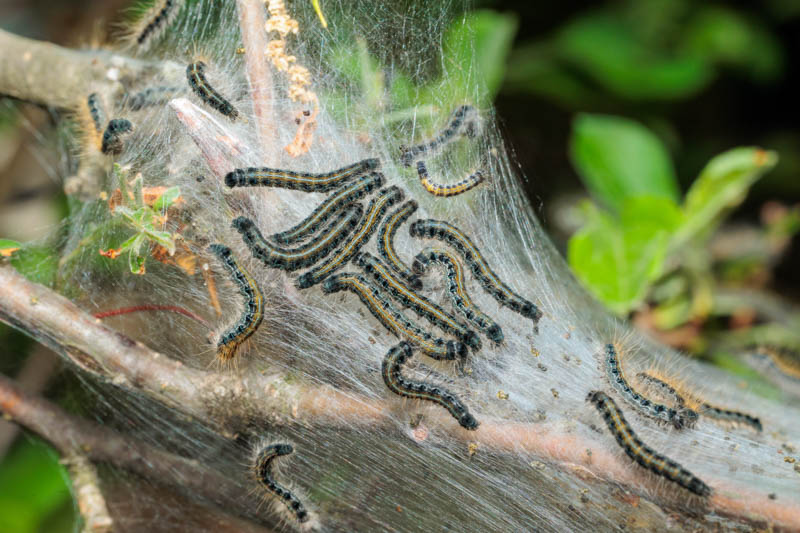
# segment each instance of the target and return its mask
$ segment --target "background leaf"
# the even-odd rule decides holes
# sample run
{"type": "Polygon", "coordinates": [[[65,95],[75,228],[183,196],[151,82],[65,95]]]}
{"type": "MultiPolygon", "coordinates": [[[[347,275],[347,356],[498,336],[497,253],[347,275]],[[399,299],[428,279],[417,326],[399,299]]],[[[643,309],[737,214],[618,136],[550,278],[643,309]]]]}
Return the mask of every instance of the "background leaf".
{"type": "Polygon", "coordinates": [[[629,198],[621,207],[620,216],[616,217],[590,206],[586,211],[588,218],[587,224],[571,238],[568,244],[568,260],[576,274],[596,297],[617,314],[624,315],[639,305],[646,296],[650,283],[661,275],[669,241],[672,233],[681,223],[682,215],[677,205],[669,199],[649,196],[629,198]]]}
{"type": "Polygon", "coordinates": [[[661,142],[651,131],[634,121],[618,117],[601,115],[579,114],[574,121],[570,147],[572,162],[591,194],[599,201],[616,211],[627,198],[644,195],[663,197],[674,201],[678,201],[678,187],[673,167],[667,151],[661,142]]]}
{"type": "Polygon", "coordinates": [[[745,197],[751,185],[777,164],[778,158],[777,153],[753,147],[743,147],[730,150],[715,157],[709,162],[687,192],[684,204],[685,221],[676,238],[675,244],[678,245],[700,234],[707,234],[713,230],[725,211],[740,204],[745,197]]]}

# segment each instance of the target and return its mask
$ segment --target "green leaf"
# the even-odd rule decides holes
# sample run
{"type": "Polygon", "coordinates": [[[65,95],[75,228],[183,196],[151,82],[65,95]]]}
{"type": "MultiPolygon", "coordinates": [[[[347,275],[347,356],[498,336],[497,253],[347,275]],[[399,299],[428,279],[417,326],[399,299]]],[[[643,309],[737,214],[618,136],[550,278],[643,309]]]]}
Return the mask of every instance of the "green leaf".
{"type": "Polygon", "coordinates": [[[680,225],[682,215],[677,205],[669,199],[650,196],[629,198],[621,207],[620,216],[616,217],[592,207],[587,209],[588,223],[571,238],[568,244],[568,260],[579,279],[584,282],[591,292],[614,312],[624,316],[644,300],[650,285],[662,272],[668,243],[672,232],[680,225]]]}
{"type": "MultiPolygon", "coordinates": [[[[135,234],[120,245],[119,250],[120,253],[129,249],[135,246],[140,247],[141,245],[142,234],[135,234]]],[[[137,252],[138,253],[138,247],[137,252]]]]}
{"type": "Polygon", "coordinates": [[[0,256],[8,257],[16,251],[21,248],[21,243],[13,240],[7,239],[0,239],[0,256]]]}
{"type": "Polygon", "coordinates": [[[706,166],[692,185],[686,195],[683,208],[685,217],[685,222],[676,235],[673,246],[677,246],[701,234],[707,235],[716,227],[726,211],[738,205],[744,200],[751,185],[777,164],[778,154],[755,147],[740,147],[728,151],[713,158],[706,166]]]}
{"type": "Polygon", "coordinates": [[[15,252],[11,257],[10,263],[13,267],[24,276],[31,281],[44,285],[51,285],[56,275],[58,268],[58,258],[55,250],[46,246],[36,246],[28,245],[15,252]]]}
{"type": "Polygon", "coordinates": [[[131,273],[139,275],[144,273],[144,269],[145,257],[137,254],[132,247],[129,256],[129,267],[131,273]]]}
{"type": "Polygon", "coordinates": [[[154,202],[153,206],[153,210],[157,212],[161,212],[165,210],[170,206],[177,200],[180,195],[180,191],[179,187],[175,186],[168,189],[154,202]]]}
{"type": "Polygon", "coordinates": [[[572,162],[586,186],[595,198],[616,211],[627,198],[644,195],[663,197],[674,201],[678,201],[678,187],[671,161],[663,144],[652,132],[638,123],[624,118],[601,115],[579,114],[574,121],[570,148],[572,162]]]}
{"type": "Polygon", "coordinates": [[[159,231],[147,229],[144,233],[150,239],[156,242],[160,245],[168,249],[169,253],[172,254],[175,252],[175,244],[173,236],[171,233],[164,231],[159,231]]]}

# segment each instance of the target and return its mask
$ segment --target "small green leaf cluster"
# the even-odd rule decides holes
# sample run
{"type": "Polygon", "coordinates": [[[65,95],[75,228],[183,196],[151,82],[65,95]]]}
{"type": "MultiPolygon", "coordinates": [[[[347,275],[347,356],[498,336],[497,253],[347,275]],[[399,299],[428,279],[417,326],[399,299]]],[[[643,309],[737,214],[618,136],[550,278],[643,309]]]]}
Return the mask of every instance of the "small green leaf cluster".
{"type": "MultiPolygon", "coordinates": [[[[669,154],[657,136],[639,123],[619,117],[583,114],[577,117],[573,125],[570,153],[574,166],[596,202],[586,202],[583,206],[584,225],[568,242],[568,259],[575,273],[591,292],[617,314],[624,315],[641,305],[655,282],[663,276],[670,261],[681,265],[702,254],[710,236],[729,212],[743,201],[753,183],[777,164],[777,154],[754,147],[735,148],[712,158],[682,198],[669,154]]],[[[688,317],[682,312],[679,321],[688,317]]]]}

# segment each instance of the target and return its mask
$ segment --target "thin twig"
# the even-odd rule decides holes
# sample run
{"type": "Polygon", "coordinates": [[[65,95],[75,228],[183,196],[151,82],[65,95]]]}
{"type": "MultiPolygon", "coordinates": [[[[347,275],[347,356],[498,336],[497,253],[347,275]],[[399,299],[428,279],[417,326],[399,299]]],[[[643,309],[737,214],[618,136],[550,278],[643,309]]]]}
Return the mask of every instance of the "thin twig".
{"type": "Polygon", "coordinates": [[[263,0],[236,0],[245,57],[247,75],[253,106],[253,110],[256,123],[256,129],[265,160],[272,161],[275,155],[276,147],[273,107],[273,81],[269,63],[266,59],[267,44],[265,6],[263,0]]]}
{"type": "Polygon", "coordinates": [[[192,319],[210,329],[210,324],[204,319],[198,315],[188,310],[178,306],[169,305],[147,304],[132,306],[94,313],[94,317],[98,319],[144,311],[166,311],[181,314],[192,319]]]}
{"type": "Polygon", "coordinates": [[[106,533],[112,530],[113,520],[109,514],[105,499],[100,489],[97,472],[93,464],[82,454],[74,454],[64,458],[62,462],[68,469],[73,487],[73,493],[80,513],[84,520],[83,533],[106,533]]]}
{"type": "Polygon", "coordinates": [[[0,93],[30,102],[58,108],[74,108],[79,100],[87,95],[92,84],[116,84],[119,79],[138,76],[146,69],[153,69],[153,65],[137,60],[116,55],[106,51],[76,51],[45,42],[28,39],[0,30],[0,48],[2,55],[0,62],[0,93]]]}
{"type": "MultiPolygon", "coordinates": [[[[44,346],[37,344],[31,351],[24,365],[15,378],[23,390],[32,394],[38,394],[43,391],[58,368],[60,361],[58,356],[44,346]]],[[[18,434],[18,426],[0,420],[0,461],[4,457],[18,434]]]]}
{"type": "Polygon", "coordinates": [[[23,426],[49,442],[66,458],[82,455],[94,462],[104,462],[144,477],[198,496],[209,501],[227,501],[238,514],[247,516],[258,500],[248,490],[232,482],[227,478],[195,461],[171,454],[130,437],[120,435],[106,428],[70,414],[43,398],[24,393],[12,380],[0,375],[0,411],[14,422],[23,426]]]}

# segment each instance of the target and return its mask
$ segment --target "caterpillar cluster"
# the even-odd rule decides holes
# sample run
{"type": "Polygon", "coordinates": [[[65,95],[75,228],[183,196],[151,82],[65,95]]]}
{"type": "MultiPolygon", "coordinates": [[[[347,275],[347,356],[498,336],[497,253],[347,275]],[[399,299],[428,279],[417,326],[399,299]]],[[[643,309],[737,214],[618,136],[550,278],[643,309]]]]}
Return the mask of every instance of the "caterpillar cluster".
{"type": "MultiPolygon", "coordinates": [[[[398,257],[393,242],[397,231],[416,211],[417,203],[411,199],[392,212],[393,207],[402,203],[406,194],[396,185],[380,189],[385,180],[379,170],[381,162],[373,157],[327,173],[315,174],[291,170],[252,167],[234,169],[225,176],[224,182],[230,188],[253,187],[273,187],[308,192],[330,192],[329,196],[298,224],[265,239],[253,220],[239,216],[232,223],[254,257],[268,267],[291,272],[299,269],[311,268],[296,279],[298,289],[307,289],[322,282],[323,293],[330,294],[344,291],[353,292],[389,332],[404,339],[406,344],[389,353],[407,353],[414,346],[433,359],[464,362],[469,347],[476,353],[483,348],[479,335],[421,293],[422,285],[416,272],[407,267],[398,257]],[[454,339],[436,337],[408,317],[393,301],[410,310],[454,339]],[[380,227],[377,245],[382,261],[363,249],[380,227]],[[351,261],[362,269],[361,273],[335,273],[351,261]],[[359,201],[370,196],[375,193],[365,210],[359,201]],[[291,249],[280,247],[289,243],[303,243],[291,249]],[[319,229],[331,218],[327,229],[319,229]]],[[[470,238],[455,226],[445,222],[418,220],[409,226],[409,235],[419,238],[438,238],[458,251],[484,289],[501,304],[532,320],[534,329],[542,315],[536,305],[516,294],[499,279],[470,238]]],[[[399,368],[410,354],[393,365],[391,391],[405,396],[434,402],[446,407],[466,430],[479,426],[472,416],[456,415],[466,409],[456,397],[433,386],[413,387],[400,376],[399,368]],[[425,393],[411,394],[411,388],[425,393]]],[[[453,279],[454,308],[468,320],[473,321],[490,340],[496,343],[502,342],[502,332],[493,320],[476,309],[466,296],[461,261],[452,255],[450,267],[460,274],[453,279]]],[[[455,120],[436,141],[404,152],[417,155],[432,151],[462,130],[474,108],[463,106],[454,113],[455,120]]]]}
{"type": "MultiPolygon", "coordinates": [[[[481,357],[484,346],[502,347],[508,358],[510,381],[525,374],[519,348],[527,341],[549,342],[550,330],[535,338],[543,313],[538,303],[525,289],[526,276],[505,275],[509,266],[483,254],[479,245],[495,245],[481,225],[468,233],[453,221],[427,218],[425,205],[459,205],[453,197],[471,190],[491,178],[485,164],[461,181],[447,186],[430,179],[428,163],[456,142],[466,142],[478,132],[479,118],[475,108],[465,104],[454,111],[444,129],[432,139],[402,150],[397,166],[369,153],[347,166],[336,165],[304,168],[310,161],[319,162],[316,152],[298,160],[296,169],[283,169],[277,159],[250,149],[225,160],[223,168],[212,168],[228,188],[226,208],[213,212],[215,219],[200,230],[199,251],[214,255],[242,297],[241,310],[216,339],[216,360],[222,363],[234,362],[265,321],[265,298],[257,279],[263,279],[259,268],[283,271],[295,287],[287,286],[290,295],[311,293],[329,303],[338,316],[340,301],[362,306],[368,322],[374,317],[393,339],[373,357],[379,362],[383,384],[377,394],[419,402],[444,415],[444,424],[454,427],[459,439],[482,439],[496,427],[496,404],[480,403],[482,390],[460,391],[455,383],[465,378],[464,363],[481,357]],[[323,195],[302,219],[266,231],[257,221],[259,194],[253,186],[294,191],[276,197],[294,199],[306,206],[303,192],[323,195]],[[395,168],[415,168],[424,190],[435,198],[411,198],[395,168]],[[433,367],[455,370],[443,385],[423,376],[433,367]],[[490,299],[521,317],[516,324],[501,321],[490,299]],[[227,243],[208,246],[205,234],[230,223],[235,231],[221,231],[212,240],[227,243]],[[241,255],[249,252],[255,260],[251,273],[244,267],[241,255]],[[411,250],[395,244],[399,234],[410,237],[411,250]],[[226,244],[236,249],[229,237],[244,244],[239,258],[226,244]],[[442,301],[431,292],[444,286],[442,301]],[[498,274],[514,281],[514,290],[498,274]],[[416,353],[418,368],[409,365],[416,353]]],[[[605,420],[609,431],[628,457],[651,472],[698,496],[707,497],[713,490],[697,476],[642,441],[622,414],[623,401],[637,413],[686,432],[700,417],[761,429],[759,418],[692,399],[666,381],[647,381],[665,400],[656,402],[623,372],[619,354],[609,344],[602,366],[613,390],[593,392],[589,398],[605,420]],[[621,397],[619,406],[610,396],[621,397]]],[[[186,66],[183,86],[173,80],[159,80],[157,84],[134,87],[107,116],[99,97],[87,102],[93,130],[102,138],[114,120],[127,120],[131,128],[117,121],[108,136],[109,154],[118,155],[125,152],[125,135],[132,130],[138,113],[187,93],[213,117],[227,116],[231,132],[242,133],[251,106],[213,85],[225,75],[219,63],[195,61],[186,66]]],[[[259,447],[251,467],[266,496],[287,513],[287,520],[299,527],[312,521],[310,503],[297,491],[280,485],[271,469],[296,449],[291,444],[279,443],[259,447]]],[[[150,13],[145,40],[154,43],[184,3],[161,1],[150,13]]],[[[529,397],[516,403],[512,387],[523,383],[508,383],[513,398],[500,408],[528,414],[529,397]]],[[[314,329],[297,334],[306,347],[323,337],[314,329]]],[[[200,193],[212,203],[217,183],[207,179],[200,193]]],[[[329,363],[343,376],[353,369],[338,359],[329,363]]],[[[554,373],[540,364],[537,379],[552,379],[554,373]]],[[[348,345],[325,341],[324,346],[345,353],[348,345]]],[[[363,337],[376,346],[373,330],[365,328],[363,337]]],[[[478,201],[495,199],[478,188],[478,201]]],[[[583,389],[571,399],[581,403],[587,389],[583,389]]],[[[349,333],[361,324],[340,324],[349,333]]],[[[284,212],[265,215],[261,220],[283,216],[284,212]]],[[[321,362],[311,353],[307,361],[321,362]]],[[[318,501],[316,485],[311,499],[318,501]]],[[[639,374],[639,384],[649,379],[639,374]]],[[[582,356],[569,352],[574,361],[582,356]]]]}

